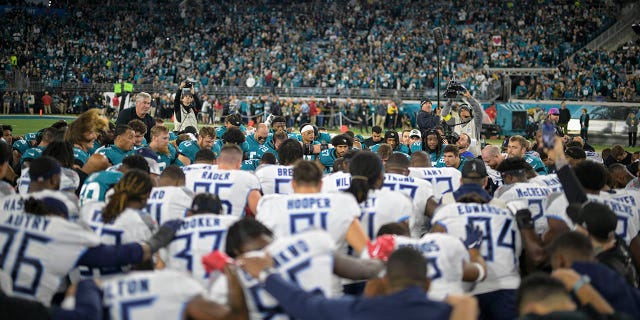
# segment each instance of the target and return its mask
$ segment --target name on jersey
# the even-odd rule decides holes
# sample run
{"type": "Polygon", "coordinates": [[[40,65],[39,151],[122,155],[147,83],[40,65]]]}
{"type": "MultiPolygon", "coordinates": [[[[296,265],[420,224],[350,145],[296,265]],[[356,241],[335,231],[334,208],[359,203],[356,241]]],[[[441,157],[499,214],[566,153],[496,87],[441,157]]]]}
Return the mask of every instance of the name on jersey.
{"type": "Polygon", "coordinates": [[[615,199],[626,204],[628,204],[632,206],[636,206],[636,202],[633,196],[628,195],[626,196],[615,196],[615,199]]]}
{"type": "Polygon", "coordinates": [[[400,244],[398,245],[398,249],[404,247],[411,247],[424,253],[438,252],[441,250],[435,241],[436,240],[432,240],[427,242],[413,243],[408,243],[400,244]]]}
{"type": "Polygon", "coordinates": [[[202,172],[201,179],[210,180],[228,180],[230,175],[230,172],[221,173],[215,172],[202,172]]]}
{"type": "Polygon", "coordinates": [[[463,215],[475,213],[483,213],[501,215],[509,215],[510,213],[506,210],[495,207],[485,204],[457,204],[457,210],[459,215],[463,215]]]}
{"type": "Polygon", "coordinates": [[[331,207],[331,203],[329,198],[302,198],[298,199],[287,200],[287,210],[298,209],[319,208],[319,209],[323,208],[327,208],[331,207]]]}
{"type": "Polygon", "coordinates": [[[132,279],[130,280],[120,280],[116,283],[110,283],[104,286],[104,293],[106,298],[113,299],[118,296],[122,297],[126,296],[130,296],[138,294],[147,293],[150,291],[149,286],[149,279],[132,279]]]}
{"type": "Polygon", "coordinates": [[[561,185],[559,178],[555,177],[553,178],[543,179],[542,181],[548,186],[552,186],[561,185]]]}
{"type": "Polygon", "coordinates": [[[551,192],[549,191],[551,190],[538,188],[531,187],[529,188],[518,188],[516,189],[517,197],[521,198],[524,197],[545,197],[551,192]]]}
{"type": "Polygon", "coordinates": [[[302,254],[309,252],[309,246],[302,240],[298,240],[298,241],[288,246],[283,250],[273,255],[274,265],[276,268],[289,262],[302,254]]]}
{"type": "Polygon", "coordinates": [[[187,221],[183,221],[181,226],[180,229],[204,228],[207,227],[217,227],[221,225],[220,220],[219,218],[205,217],[199,217],[195,218],[191,218],[191,219],[187,221]]]}
{"type": "Polygon", "coordinates": [[[595,201],[605,204],[611,208],[611,209],[616,215],[625,214],[630,217],[633,213],[633,207],[630,206],[620,202],[621,201],[613,201],[602,199],[595,199],[595,201]]]}
{"type": "Polygon", "coordinates": [[[376,204],[376,199],[378,198],[373,197],[371,198],[369,198],[362,203],[360,204],[360,208],[363,209],[374,208],[376,204]]]}
{"type": "Polygon", "coordinates": [[[385,175],[385,181],[402,182],[413,182],[416,180],[412,177],[406,176],[400,176],[402,177],[395,176],[385,175]]]}
{"type": "Polygon", "coordinates": [[[165,195],[165,191],[163,190],[159,190],[152,192],[150,196],[149,197],[150,200],[159,200],[163,199],[165,195]]]}
{"type": "Polygon", "coordinates": [[[11,199],[3,202],[3,211],[21,211],[24,209],[24,205],[22,197],[17,199],[11,199]]]}
{"type": "Polygon", "coordinates": [[[431,170],[422,170],[423,177],[424,176],[440,176],[444,174],[444,170],[432,168],[431,170]]]}
{"type": "Polygon", "coordinates": [[[349,187],[350,185],[350,179],[346,177],[342,177],[344,178],[340,178],[336,179],[336,187],[349,187]]]}
{"type": "Polygon", "coordinates": [[[24,229],[31,229],[41,231],[46,231],[52,219],[45,217],[41,216],[37,216],[26,214],[10,214],[4,222],[5,225],[9,225],[24,229]]]}
{"type": "Polygon", "coordinates": [[[278,168],[277,171],[277,175],[280,176],[293,176],[293,169],[291,168],[278,168]]]}

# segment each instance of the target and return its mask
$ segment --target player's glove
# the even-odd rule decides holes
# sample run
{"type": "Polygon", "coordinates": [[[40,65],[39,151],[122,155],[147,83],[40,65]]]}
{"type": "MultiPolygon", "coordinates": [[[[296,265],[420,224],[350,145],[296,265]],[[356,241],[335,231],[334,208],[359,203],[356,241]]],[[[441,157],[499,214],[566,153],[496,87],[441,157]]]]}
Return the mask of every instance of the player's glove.
{"type": "Polygon", "coordinates": [[[202,257],[201,261],[207,273],[210,273],[214,271],[223,271],[226,265],[234,262],[235,261],[225,253],[218,250],[216,250],[211,253],[207,255],[202,257]]]}
{"type": "Polygon", "coordinates": [[[383,235],[376,238],[375,242],[367,242],[367,250],[369,254],[370,258],[379,259],[386,262],[388,258],[395,249],[395,235],[383,235]]]}
{"type": "Polygon", "coordinates": [[[165,246],[170,243],[173,239],[177,230],[182,225],[182,220],[176,219],[165,222],[155,234],[150,238],[144,241],[149,245],[152,253],[156,252],[161,248],[165,246]]]}
{"type": "Polygon", "coordinates": [[[534,220],[533,222],[531,211],[528,209],[521,209],[516,212],[515,216],[517,225],[519,229],[533,229],[534,227],[534,220]]]}
{"type": "Polygon", "coordinates": [[[464,242],[465,246],[470,249],[475,249],[479,248],[483,240],[483,233],[480,227],[476,226],[474,228],[474,225],[470,223],[465,226],[466,232],[466,238],[464,242]]]}

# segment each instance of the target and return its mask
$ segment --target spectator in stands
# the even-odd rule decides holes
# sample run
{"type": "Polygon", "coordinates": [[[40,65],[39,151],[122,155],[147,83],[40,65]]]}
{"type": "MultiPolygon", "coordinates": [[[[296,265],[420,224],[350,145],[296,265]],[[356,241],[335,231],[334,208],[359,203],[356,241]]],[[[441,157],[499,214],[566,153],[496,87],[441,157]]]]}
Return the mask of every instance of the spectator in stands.
{"type": "Polygon", "coordinates": [[[50,87],[72,82],[81,85],[92,83],[114,83],[121,80],[159,87],[171,87],[182,74],[195,74],[194,79],[202,86],[240,86],[250,76],[256,80],[255,87],[315,87],[323,90],[398,89],[410,93],[433,89],[438,80],[445,82],[454,76],[474,93],[486,96],[492,93],[499,76],[484,69],[485,65],[492,67],[550,67],[562,64],[561,72],[513,79],[516,84],[525,79],[527,98],[582,98],[637,99],[637,76],[617,76],[623,70],[632,75],[637,66],[637,46],[629,46],[613,53],[595,50],[581,50],[563,65],[566,59],[614,22],[619,9],[617,2],[602,4],[598,2],[582,3],[578,6],[541,2],[505,6],[498,3],[450,3],[437,1],[426,4],[420,3],[351,3],[337,7],[330,2],[311,5],[300,3],[289,5],[271,3],[267,6],[282,13],[284,18],[275,19],[252,2],[238,4],[218,3],[205,10],[194,9],[193,14],[182,16],[174,2],[158,3],[153,10],[163,19],[149,19],[130,2],[105,7],[93,2],[76,3],[63,9],[84,14],[76,16],[79,23],[70,26],[55,16],[39,17],[26,10],[12,10],[4,16],[7,28],[2,31],[2,52],[16,63],[7,63],[8,71],[17,71],[50,87]],[[427,21],[458,21],[457,13],[463,10],[470,13],[464,24],[444,29],[452,53],[443,57],[442,65],[455,67],[436,80],[434,68],[429,60],[436,48],[430,33],[411,22],[422,16],[427,21]],[[139,35],[134,32],[106,36],[106,32],[129,21],[140,21],[144,30],[159,30],[168,25],[174,27],[170,40],[157,37],[139,35]],[[225,33],[226,41],[221,41],[217,32],[204,32],[225,28],[227,21],[216,16],[234,16],[240,9],[249,16],[238,22],[238,29],[251,30],[257,26],[269,26],[265,36],[248,36],[234,29],[225,33]],[[321,11],[328,18],[314,20],[312,28],[302,27],[298,22],[301,17],[313,16],[321,11]],[[311,46],[288,45],[290,39],[310,39],[311,46]],[[354,41],[355,35],[371,28],[376,29],[361,41],[354,41]],[[502,34],[500,50],[494,50],[492,38],[496,34],[502,34]],[[74,43],[60,41],[59,34],[73,34],[74,43]],[[203,22],[194,28],[183,20],[198,19],[203,22]],[[15,49],[34,59],[18,57],[11,52],[15,49]],[[409,57],[404,50],[386,50],[405,47],[414,49],[409,57]],[[95,26],[89,31],[82,29],[86,22],[95,26]],[[173,48],[181,48],[179,61],[173,48]],[[41,32],[24,32],[24,26],[41,32]],[[287,36],[281,39],[280,30],[287,30],[287,36]],[[24,51],[25,44],[39,44],[24,51]],[[500,18],[489,23],[487,16],[500,18]],[[349,47],[348,56],[340,50],[349,47]],[[313,54],[314,59],[299,59],[313,54]],[[537,29],[546,25],[545,33],[537,29]],[[376,20],[371,17],[371,12],[376,12],[376,20]],[[553,19],[559,15],[568,19],[553,19]],[[199,41],[190,40],[197,35],[199,41]],[[551,14],[539,15],[543,11],[551,14]]]}

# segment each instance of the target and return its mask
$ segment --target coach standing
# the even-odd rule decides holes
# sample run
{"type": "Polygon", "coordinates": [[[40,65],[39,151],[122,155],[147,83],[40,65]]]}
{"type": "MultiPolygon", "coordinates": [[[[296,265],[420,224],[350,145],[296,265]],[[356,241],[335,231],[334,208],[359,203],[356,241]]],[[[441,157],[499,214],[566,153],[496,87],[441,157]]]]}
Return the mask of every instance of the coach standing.
{"type": "Polygon", "coordinates": [[[421,109],[417,116],[417,124],[419,129],[423,132],[427,130],[432,129],[439,125],[441,121],[440,112],[439,106],[434,113],[432,103],[429,98],[425,98],[421,103],[421,109]]]}
{"type": "Polygon", "coordinates": [[[151,108],[151,95],[145,92],[139,92],[136,97],[135,107],[131,108],[124,109],[119,112],[118,117],[116,121],[116,126],[123,125],[127,125],[132,120],[137,119],[143,122],[147,127],[147,131],[145,134],[145,138],[147,141],[151,141],[150,136],[150,129],[155,125],[155,121],[149,113],[151,108]]]}

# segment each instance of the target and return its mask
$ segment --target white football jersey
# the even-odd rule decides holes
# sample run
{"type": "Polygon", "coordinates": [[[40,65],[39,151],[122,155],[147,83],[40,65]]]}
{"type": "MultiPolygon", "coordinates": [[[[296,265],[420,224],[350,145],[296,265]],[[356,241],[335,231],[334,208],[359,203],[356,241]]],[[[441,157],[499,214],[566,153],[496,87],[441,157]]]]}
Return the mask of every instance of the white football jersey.
{"type": "Polygon", "coordinates": [[[151,192],[147,200],[146,209],[156,221],[160,225],[165,222],[170,220],[183,218],[187,210],[191,208],[193,197],[193,193],[188,189],[184,187],[170,186],[164,187],[154,187],[151,192]]]}
{"type": "Polygon", "coordinates": [[[520,233],[513,215],[509,210],[487,204],[471,203],[452,203],[437,209],[432,220],[433,225],[438,224],[444,227],[448,233],[462,239],[466,239],[466,231],[465,226],[470,223],[474,226],[480,227],[483,232],[483,236],[480,251],[487,264],[487,275],[485,280],[477,284],[472,294],[479,294],[504,289],[517,289],[520,283],[519,266],[519,257],[522,250],[520,233]]]}
{"type": "MultiPolygon", "coordinates": [[[[608,205],[618,218],[618,222],[616,230],[616,236],[623,238],[628,245],[640,233],[640,215],[638,206],[634,206],[624,202],[626,195],[622,194],[613,194],[606,192],[601,192],[599,195],[587,194],[587,200],[608,205]]],[[[565,210],[569,204],[567,198],[562,193],[555,193],[550,196],[545,214],[548,219],[554,219],[562,221],[566,224],[569,229],[574,229],[576,226],[565,210]]],[[[629,197],[625,201],[636,201],[629,197]]]]}
{"type": "Polygon", "coordinates": [[[355,199],[351,194],[343,193],[312,193],[310,194],[270,195],[262,197],[258,204],[256,219],[272,230],[276,238],[284,237],[296,234],[312,227],[318,227],[328,232],[339,248],[346,248],[346,233],[353,220],[360,217],[360,209],[355,199]]]}
{"type": "Polygon", "coordinates": [[[428,199],[432,197],[434,193],[431,183],[423,179],[406,176],[399,174],[385,173],[382,189],[385,189],[393,191],[399,191],[405,194],[411,198],[414,206],[414,210],[409,222],[412,236],[417,237],[420,235],[425,223],[425,211],[428,199]]]}
{"type": "MultiPolygon", "coordinates": [[[[274,260],[274,267],[285,280],[295,283],[306,291],[320,290],[326,296],[331,298],[331,280],[333,272],[333,254],[335,246],[330,235],[321,230],[311,230],[293,236],[280,238],[276,240],[265,249],[274,260]]],[[[238,273],[240,282],[244,290],[245,299],[249,312],[249,319],[289,319],[277,302],[270,294],[265,291],[263,285],[244,271],[238,273]]]]}
{"type": "Polygon", "coordinates": [[[461,173],[459,170],[451,167],[410,167],[409,170],[410,171],[409,176],[426,180],[430,182],[434,189],[434,196],[439,200],[444,193],[452,192],[458,189],[460,185],[461,173]]]}
{"type": "Polygon", "coordinates": [[[217,170],[218,166],[217,165],[213,165],[197,163],[186,166],[183,166],[182,169],[185,174],[185,186],[189,188],[196,180],[197,182],[202,173],[202,172],[206,172],[214,170],[217,170]]]}
{"type": "Polygon", "coordinates": [[[80,225],[55,216],[38,216],[21,212],[0,211],[0,271],[11,278],[13,295],[19,297],[38,301],[49,307],[52,298],[62,283],[63,279],[73,268],[86,249],[100,244],[100,239],[90,230],[84,228],[80,225]]]}
{"type": "Polygon", "coordinates": [[[263,194],[289,194],[293,193],[291,182],[293,174],[293,166],[273,165],[266,165],[258,168],[255,172],[255,174],[260,182],[263,194]]]}
{"type": "Polygon", "coordinates": [[[553,191],[549,188],[531,183],[514,183],[509,185],[504,185],[497,189],[494,196],[508,204],[512,202],[521,202],[527,206],[531,212],[534,223],[536,233],[540,235],[544,233],[548,228],[548,224],[546,219],[544,219],[544,210],[547,205],[547,198],[553,191]]]}
{"type": "MultiPolygon", "coordinates": [[[[94,202],[84,206],[81,215],[81,221],[89,226],[100,238],[103,244],[112,245],[119,245],[123,244],[143,241],[151,237],[157,228],[157,224],[149,214],[143,211],[127,208],[111,223],[104,223],[102,220],[102,213],[105,206],[98,202],[94,202]]],[[[88,268],[83,266],[79,268],[80,270],[80,277],[85,278],[101,277],[127,272],[131,267],[103,268],[88,268]]]]}
{"type": "MultiPolygon", "coordinates": [[[[61,168],[60,191],[66,191],[74,193],[79,186],[80,180],[78,174],[74,170],[67,168],[61,168]]],[[[17,184],[19,193],[23,195],[28,194],[31,181],[29,174],[29,168],[24,168],[22,172],[17,184]]]]}
{"type": "Polygon", "coordinates": [[[114,320],[143,319],[183,319],[185,307],[191,299],[200,295],[205,296],[205,290],[194,280],[184,273],[172,270],[161,270],[157,271],[140,271],[112,278],[103,283],[103,304],[109,313],[109,319],[114,320]]]}
{"type": "Polygon", "coordinates": [[[322,180],[323,182],[322,189],[322,193],[342,191],[346,190],[350,187],[351,179],[351,174],[341,171],[335,172],[325,176],[322,180]]]}
{"type": "Polygon", "coordinates": [[[628,246],[634,238],[640,234],[640,206],[638,206],[639,197],[637,193],[638,192],[614,190],[617,191],[612,193],[601,191],[600,196],[588,195],[590,200],[605,204],[606,204],[611,208],[618,218],[618,222],[616,230],[616,235],[624,239],[628,246]]]}
{"type": "Polygon", "coordinates": [[[207,255],[216,250],[224,251],[227,232],[228,228],[240,218],[234,216],[210,214],[197,214],[184,219],[173,240],[166,248],[160,251],[166,267],[175,270],[191,273],[194,279],[204,286],[208,286],[209,276],[201,262],[202,257],[207,255]]]}
{"type": "Polygon", "coordinates": [[[549,174],[547,175],[537,175],[537,176],[530,179],[529,178],[529,183],[533,183],[542,186],[550,188],[553,192],[563,192],[563,188],[561,183],[557,175],[558,174],[549,174]]]}
{"type": "Polygon", "coordinates": [[[437,300],[443,300],[448,294],[460,294],[464,293],[463,280],[463,265],[470,260],[468,252],[462,241],[454,236],[441,233],[428,233],[419,239],[397,236],[395,240],[395,249],[406,247],[412,247],[421,252],[426,259],[428,264],[428,268],[427,275],[431,281],[428,293],[429,298],[437,300]]]}
{"type": "Polygon", "coordinates": [[[216,194],[221,200],[224,213],[240,217],[244,217],[248,196],[251,190],[260,190],[260,184],[257,177],[250,172],[238,170],[228,170],[214,169],[212,170],[197,170],[198,175],[187,179],[186,183],[186,187],[195,193],[207,193],[216,194]]]}
{"type": "Polygon", "coordinates": [[[361,225],[371,240],[375,239],[377,233],[381,226],[390,223],[408,221],[413,213],[413,204],[410,198],[406,195],[398,191],[392,191],[384,189],[370,190],[367,200],[360,204],[361,211],[360,218],[361,225]]]}
{"type": "Polygon", "coordinates": [[[64,203],[68,211],[68,220],[76,220],[79,215],[78,199],[76,195],[68,192],[52,190],[42,190],[34,193],[29,193],[25,195],[17,194],[13,194],[0,198],[0,211],[8,213],[20,213],[24,212],[23,201],[32,197],[35,199],[54,198],[64,203]]]}
{"type": "Polygon", "coordinates": [[[601,195],[607,197],[607,196],[611,198],[632,206],[640,210],[640,194],[638,190],[626,189],[615,189],[608,192],[601,192],[601,195]]]}
{"type": "Polygon", "coordinates": [[[503,181],[500,173],[496,170],[491,168],[487,165],[486,164],[487,173],[489,177],[490,181],[491,179],[490,184],[491,182],[497,187],[499,187],[503,185],[503,181]]]}

